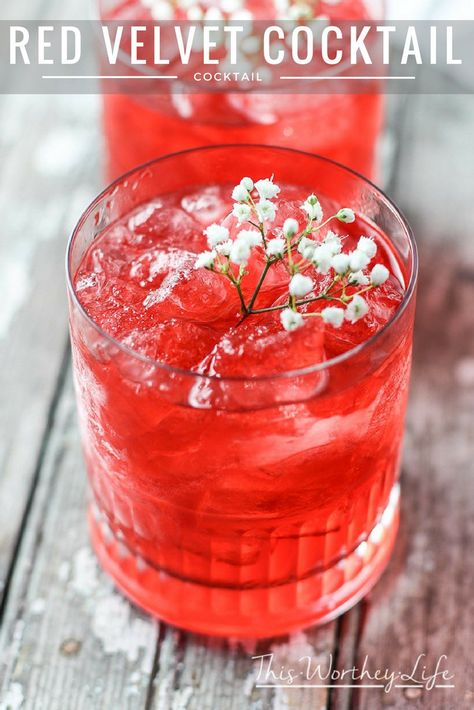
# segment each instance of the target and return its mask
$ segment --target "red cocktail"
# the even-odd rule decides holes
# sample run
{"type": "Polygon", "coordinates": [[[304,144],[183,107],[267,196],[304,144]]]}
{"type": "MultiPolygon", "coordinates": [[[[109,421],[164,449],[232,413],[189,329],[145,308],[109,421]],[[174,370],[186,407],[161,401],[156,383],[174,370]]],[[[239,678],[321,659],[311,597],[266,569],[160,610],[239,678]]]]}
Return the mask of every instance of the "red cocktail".
{"type": "Polygon", "coordinates": [[[405,221],[382,193],[346,168],[309,154],[261,146],[209,147],[163,158],[120,179],[89,207],[72,237],[68,254],[71,338],[83,445],[93,497],[90,518],[93,543],[101,562],[128,596],[147,610],[176,625],[210,634],[268,636],[332,618],[359,599],[375,582],[389,559],[398,523],[398,472],[410,367],[417,251],[405,221]],[[314,191],[328,215],[349,204],[357,214],[351,223],[314,221],[318,231],[294,250],[292,270],[299,272],[294,296],[288,296],[290,275],[283,259],[276,255],[247,315],[234,285],[217,264],[227,262],[241,280],[241,296],[248,307],[274,244],[295,221],[301,230],[313,206],[305,198],[314,191]],[[245,174],[259,179],[273,174],[282,191],[273,201],[277,214],[265,221],[266,241],[255,245],[246,256],[237,214],[250,203],[233,204],[230,194],[245,174]],[[381,285],[373,287],[364,275],[364,260],[356,283],[342,253],[326,267],[317,256],[331,243],[352,262],[367,245],[376,252],[381,285]],[[338,307],[346,308],[361,289],[369,313],[335,325],[338,307]],[[301,287],[309,272],[304,257],[319,265],[311,277],[313,298],[301,300],[301,287]],[[303,313],[288,312],[288,298],[303,313]],[[208,258],[215,269],[198,268],[208,258]],[[304,327],[291,327],[297,318],[304,319],[304,327]],[[197,256],[207,249],[211,240],[211,256],[197,256]]]}
{"type": "MultiPolygon", "coordinates": [[[[318,93],[259,94],[233,93],[229,84],[227,93],[207,93],[156,95],[122,94],[118,83],[115,92],[104,95],[104,127],[107,149],[107,169],[109,177],[113,179],[139,164],[168,153],[213,144],[258,143],[298,149],[314,152],[340,162],[369,177],[373,177],[376,167],[376,150],[383,119],[383,95],[374,89],[369,93],[323,94],[324,82],[318,93]]],[[[341,0],[336,3],[317,0],[303,7],[311,7],[313,17],[329,17],[336,21],[354,19],[363,21],[383,19],[383,3],[378,0],[341,0]]],[[[103,0],[101,6],[102,18],[109,20],[127,20],[140,23],[151,22],[153,16],[148,3],[132,0],[121,2],[103,0]]],[[[234,16],[245,18],[248,11],[256,20],[291,17],[291,7],[300,7],[292,2],[282,11],[281,4],[259,0],[246,0],[234,16]]],[[[127,55],[122,53],[117,69],[118,74],[135,73],[137,68],[130,70],[127,55]]],[[[175,10],[162,19],[187,20],[189,15],[178,3],[175,10]]],[[[198,6],[194,4],[189,11],[193,20],[198,6]]],[[[233,13],[224,13],[221,18],[233,18],[233,13]]],[[[326,82],[329,92],[335,86],[326,82]]],[[[165,1],[160,6],[164,12],[165,1]]]]}

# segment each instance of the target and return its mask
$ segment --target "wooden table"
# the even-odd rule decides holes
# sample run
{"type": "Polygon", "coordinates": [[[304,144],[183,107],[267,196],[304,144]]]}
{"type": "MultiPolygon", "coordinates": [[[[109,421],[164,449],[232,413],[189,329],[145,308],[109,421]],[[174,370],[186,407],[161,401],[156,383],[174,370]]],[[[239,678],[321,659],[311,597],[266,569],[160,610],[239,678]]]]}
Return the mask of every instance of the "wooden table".
{"type": "MultiPolygon", "coordinates": [[[[384,160],[384,186],[411,218],[420,246],[422,262],[413,376],[402,477],[403,497],[401,529],[391,566],[369,597],[336,622],[270,643],[248,644],[228,643],[184,633],[143,616],[118,594],[98,567],[89,547],[85,521],[85,474],[79,446],[71,385],[63,268],[64,247],[72,225],[99,187],[98,99],[94,97],[2,97],[0,119],[0,202],[2,218],[0,245],[0,709],[23,707],[29,710],[116,710],[141,708],[167,710],[323,710],[399,708],[470,709],[474,707],[473,651],[474,647],[474,570],[471,557],[474,546],[474,166],[474,96],[391,97],[384,160]],[[368,668],[410,671],[420,653],[431,671],[443,653],[455,687],[437,690],[352,688],[291,688],[255,688],[257,664],[250,657],[273,650],[281,663],[290,664],[307,653],[323,665],[346,670],[368,658],[368,668]]],[[[48,4],[50,17],[64,16],[64,3],[54,0],[48,4]]],[[[40,0],[28,15],[46,16],[40,0]]]]}

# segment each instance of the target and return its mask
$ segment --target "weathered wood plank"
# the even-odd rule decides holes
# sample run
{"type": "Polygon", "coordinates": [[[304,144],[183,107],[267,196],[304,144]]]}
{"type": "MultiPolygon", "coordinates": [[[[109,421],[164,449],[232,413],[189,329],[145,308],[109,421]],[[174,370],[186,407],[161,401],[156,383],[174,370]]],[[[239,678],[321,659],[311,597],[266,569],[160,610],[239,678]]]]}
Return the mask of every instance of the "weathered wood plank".
{"type": "MultiPolygon", "coordinates": [[[[474,292],[474,253],[470,230],[470,195],[474,194],[474,175],[467,155],[474,154],[474,136],[468,127],[474,125],[474,102],[471,97],[426,96],[409,98],[410,113],[404,129],[393,192],[400,205],[408,211],[421,246],[421,274],[419,292],[414,365],[404,461],[401,532],[389,570],[366,601],[347,616],[344,623],[359,626],[358,647],[340,667],[361,666],[367,654],[369,671],[386,668],[409,673],[421,653],[427,653],[422,662],[432,673],[441,654],[449,656],[443,666],[454,674],[455,689],[422,690],[413,688],[393,690],[388,694],[372,689],[351,692],[349,700],[339,695],[333,707],[337,710],[353,707],[370,710],[375,707],[445,709],[472,708],[474,700],[472,645],[474,631],[472,591],[473,573],[469,561],[474,541],[474,443],[472,438],[474,409],[474,322],[472,311],[474,292]]],[[[341,635],[340,644],[353,645],[353,637],[341,635]]]]}
{"type": "MultiPolygon", "coordinates": [[[[158,670],[154,680],[153,709],[158,710],[185,707],[190,710],[262,710],[266,709],[293,710],[316,710],[327,708],[328,688],[263,688],[259,686],[273,682],[260,675],[261,662],[257,657],[267,654],[273,654],[273,668],[278,673],[283,666],[285,672],[290,668],[298,670],[305,668],[299,659],[308,655],[321,664],[323,671],[328,668],[330,654],[334,651],[335,623],[331,623],[320,629],[314,629],[274,641],[234,643],[174,632],[167,628],[158,658],[158,670]]],[[[294,683],[307,683],[303,677],[294,683]]],[[[273,683],[278,687],[278,680],[273,683]]]]}
{"type": "Polygon", "coordinates": [[[66,346],[66,317],[64,275],[64,251],[68,232],[97,187],[97,148],[95,102],[79,97],[32,97],[14,96],[3,102],[2,131],[2,170],[0,180],[0,211],[2,215],[2,230],[0,236],[0,363],[0,390],[2,394],[0,413],[0,499],[9,503],[3,507],[0,531],[0,592],[8,576],[9,564],[26,508],[37,466],[66,346]],[[32,131],[25,131],[31,115],[36,116],[32,131]]]}
{"type": "Polygon", "coordinates": [[[136,611],[119,595],[101,572],[88,545],[85,515],[85,478],[73,414],[72,389],[67,382],[41,472],[41,479],[22,544],[10,592],[10,603],[7,608],[0,638],[4,696],[13,686],[21,690],[24,708],[52,710],[101,708],[106,709],[144,708],[157,640],[157,624],[136,611]]]}
{"type": "MultiPolygon", "coordinates": [[[[0,151],[2,166],[0,177],[0,211],[2,218],[0,237],[0,421],[0,499],[3,503],[0,530],[0,608],[4,589],[8,583],[10,565],[28,507],[54,404],[67,342],[63,267],[66,238],[82,209],[97,190],[99,158],[98,115],[99,101],[97,97],[43,96],[3,95],[0,101],[0,151]]],[[[85,17],[83,0],[16,0],[2,5],[3,19],[85,17]]]]}
{"type": "MultiPolygon", "coordinates": [[[[370,666],[410,672],[420,654],[427,654],[422,663],[434,672],[439,656],[446,653],[447,659],[443,664],[454,676],[455,689],[393,691],[390,695],[391,708],[408,708],[416,698],[416,706],[435,710],[443,708],[472,708],[474,667],[472,660],[472,640],[474,636],[474,604],[472,596],[472,567],[469,562],[474,542],[474,448],[472,438],[474,387],[474,330],[472,326],[472,302],[474,295],[474,263],[469,276],[463,277],[460,267],[452,264],[446,254],[446,266],[440,279],[427,264],[421,286],[418,337],[407,439],[403,483],[402,526],[395,555],[388,572],[371,596],[357,655],[358,664],[367,653],[371,660],[370,666]],[[447,321],[448,313],[457,314],[447,321]]],[[[360,692],[358,707],[370,709],[381,697],[368,690],[360,692]]]]}

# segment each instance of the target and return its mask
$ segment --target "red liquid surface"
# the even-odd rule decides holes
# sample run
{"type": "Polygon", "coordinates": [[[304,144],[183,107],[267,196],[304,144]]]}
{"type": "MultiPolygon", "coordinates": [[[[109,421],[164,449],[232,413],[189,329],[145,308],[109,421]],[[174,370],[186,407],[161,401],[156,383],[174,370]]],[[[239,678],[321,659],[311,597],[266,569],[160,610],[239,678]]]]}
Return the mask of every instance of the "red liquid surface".
{"type": "MultiPolygon", "coordinates": [[[[155,96],[126,95],[118,93],[105,93],[103,119],[107,150],[107,174],[112,180],[136,166],[165,154],[212,144],[264,144],[303,150],[328,157],[371,178],[376,176],[376,149],[383,122],[383,96],[375,90],[366,94],[314,94],[310,93],[266,94],[238,94],[229,92],[220,94],[182,94],[155,96]]],[[[364,0],[343,0],[336,5],[322,2],[317,14],[326,15],[335,20],[355,19],[362,20],[376,19],[369,14],[364,0]]],[[[106,19],[151,21],[151,15],[138,1],[121,2],[114,11],[105,14],[106,19]]],[[[253,12],[255,19],[270,20],[278,15],[273,3],[258,0],[244,4],[253,12]]]]}
{"type": "MultiPolygon", "coordinates": [[[[97,513],[91,520],[94,543],[103,563],[124,590],[139,604],[174,624],[208,633],[267,636],[333,617],[372,586],[388,559],[397,525],[396,483],[410,364],[411,332],[409,325],[378,359],[370,346],[356,361],[314,375],[252,385],[252,377],[283,372],[324,362],[367,340],[388,322],[401,303],[406,278],[385,236],[359,217],[354,224],[337,226],[348,248],[363,234],[372,236],[378,243],[377,261],[389,266],[393,274],[385,284],[369,294],[370,315],[337,331],[316,318],[294,333],[284,332],[275,313],[252,316],[239,326],[239,302],[235,291],[221,276],[193,268],[195,253],[205,248],[203,227],[229,214],[229,188],[211,187],[189,193],[163,196],[113,226],[90,245],[73,280],[81,305],[106,333],[141,355],[173,366],[220,377],[220,394],[209,393],[198,376],[171,374],[112,346],[73,312],[71,320],[75,374],[85,455],[97,513]],[[268,405],[277,389],[286,394],[285,403],[268,405]],[[244,384],[226,381],[229,376],[249,378],[244,384]]],[[[288,275],[276,266],[255,305],[261,307],[280,302],[287,290],[288,275]]],[[[306,192],[282,188],[281,221],[299,205],[306,192]]],[[[245,293],[250,294],[259,274],[259,258],[250,264],[245,293]]],[[[232,216],[225,221],[234,230],[232,216]]]]}

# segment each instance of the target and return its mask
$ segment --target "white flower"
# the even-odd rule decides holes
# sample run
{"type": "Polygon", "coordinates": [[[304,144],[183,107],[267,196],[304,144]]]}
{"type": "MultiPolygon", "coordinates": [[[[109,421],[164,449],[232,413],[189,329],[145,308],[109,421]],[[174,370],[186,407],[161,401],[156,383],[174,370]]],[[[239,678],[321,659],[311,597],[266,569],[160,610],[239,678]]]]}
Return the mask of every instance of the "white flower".
{"type": "Polygon", "coordinates": [[[212,224],[204,230],[204,233],[207,237],[209,247],[213,248],[218,244],[226,241],[229,237],[229,230],[225,227],[221,225],[216,224],[212,224]]]}
{"type": "Polygon", "coordinates": [[[332,259],[332,266],[337,274],[341,275],[346,273],[349,268],[350,259],[348,254],[341,253],[336,255],[332,259]]]}
{"type": "Polygon", "coordinates": [[[278,185],[274,184],[272,178],[268,179],[261,179],[255,183],[255,188],[258,192],[259,196],[262,200],[275,198],[280,192],[280,188],[278,185]]]}
{"type": "Polygon", "coordinates": [[[351,223],[355,221],[355,213],[352,209],[348,208],[344,208],[340,209],[336,216],[338,220],[344,223],[351,223]]]}
{"type": "Polygon", "coordinates": [[[261,199],[256,205],[256,211],[260,222],[269,221],[274,221],[276,214],[276,208],[274,204],[267,199],[261,199]]]}
{"type": "Polygon", "coordinates": [[[206,10],[206,12],[204,18],[207,21],[222,21],[224,18],[222,14],[222,13],[218,7],[211,7],[206,10]]]}
{"type": "Polygon", "coordinates": [[[202,268],[211,268],[217,255],[215,251],[207,251],[198,255],[198,257],[195,263],[195,269],[202,268]]]}
{"type": "Polygon", "coordinates": [[[293,218],[289,218],[284,221],[283,227],[283,232],[284,236],[290,239],[297,234],[299,227],[297,220],[293,218]]]}
{"type": "Polygon", "coordinates": [[[302,4],[298,3],[298,4],[291,5],[288,9],[287,14],[289,19],[292,20],[309,19],[313,17],[313,10],[310,6],[306,4],[302,4]]]}
{"type": "Polygon", "coordinates": [[[174,10],[172,4],[164,0],[155,0],[147,5],[151,9],[151,14],[154,20],[169,20],[173,19],[174,15],[174,10]]]}
{"type": "Polygon", "coordinates": [[[251,247],[257,246],[262,244],[263,240],[262,235],[259,231],[255,230],[241,230],[237,236],[238,240],[244,241],[251,247]]]}
{"type": "Polygon", "coordinates": [[[290,295],[299,298],[303,297],[310,293],[314,287],[314,282],[310,277],[297,273],[291,278],[289,285],[289,291],[290,295]]]}
{"type": "Polygon", "coordinates": [[[327,274],[331,267],[333,258],[333,254],[330,247],[323,243],[315,249],[312,255],[311,259],[312,263],[316,266],[318,272],[322,274],[327,274]]]}
{"type": "Polygon", "coordinates": [[[358,242],[357,246],[357,250],[361,251],[368,256],[370,261],[374,257],[377,251],[377,246],[375,242],[372,238],[361,236],[358,242]]]}
{"type": "Polygon", "coordinates": [[[352,272],[356,272],[366,268],[370,260],[370,258],[363,252],[357,249],[349,253],[349,267],[352,272]]]}
{"type": "Polygon", "coordinates": [[[328,231],[324,240],[324,244],[328,246],[331,250],[333,256],[340,253],[342,249],[342,242],[341,238],[332,231],[328,231]]]}
{"type": "Polygon", "coordinates": [[[367,303],[360,295],[355,295],[347,306],[345,314],[345,318],[352,323],[354,323],[365,316],[370,308],[367,303]]]}
{"type": "Polygon", "coordinates": [[[324,322],[333,326],[337,328],[341,327],[344,320],[345,312],[343,308],[331,306],[322,310],[321,315],[324,322]]]}
{"type": "Polygon", "coordinates": [[[287,308],[280,313],[280,319],[284,329],[290,332],[295,330],[299,328],[304,325],[304,321],[303,317],[300,313],[296,312],[291,309],[287,308]]]}
{"type": "Polygon", "coordinates": [[[195,7],[191,7],[187,10],[187,14],[186,15],[188,20],[192,22],[197,22],[203,19],[203,13],[202,9],[196,6],[195,7]]]}
{"type": "Polygon", "coordinates": [[[244,240],[236,239],[233,243],[231,248],[229,257],[231,262],[238,265],[246,265],[250,256],[251,252],[251,248],[249,244],[244,240]]]}
{"type": "Polygon", "coordinates": [[[227,241],[216,245],[215,250],[217,253],[228,257],[230,254],[233,243],[232,239],[227,241]]]}
{"type": "Polygon", "coordinates": [[[364,274],[362,270],[360,270],[350,274],[349,279],[349,283],[354,285],[365,286],[369,284],[369,278],[364,274]]]}
{"type": "Polygon", "coordinates": [[[225,13],[231,13],[237,10],[241,7],[241,0],[221,0],[220,5],[220,6],[225,13]]]}
{"type": "MultiPolygon", "coordinates": [[[[177,0],[176,6],[182,9],[186,10],[191,8],[193,4],[193,0],[177,0]]],[[[141,4],[147,4],[145,3],[147,2],[143,3],[141,4]]]]}
{"type": "Polygon", "coordinates": [[[299,241],[298,248],[298,252],[302,255],[307,259],[310,260],[315,249],[317,245],[315,241],[308,238],[309,237],[304,237],[299,241]]]}
{"type": "Polygon", "coordinates": [[[240,182],[240,185],[250,193],[254,188],[254,184],[252,179],[248,177],[244,177],[240,182]]]}
{"type": "Polygon", "coordinates": [[[310,195],[304,203],[301,208],[307,215],[310,220],[320,222],[323,218],[323,210],[321,205],[319,201],[315,195],[310,195]]]}
{"type": "Polygon", "coordinates": [[[242,203],[236,203],[233,207],[233,214],[237,219],[238,223],[241,224],[249,220],[251,215],[251,209],[250,205],[242,203]]]}
{"type": "Polygon", "coordinates": [[[236,11],[232,12],[228,19],[231,20],[250,23],[253,19],[253,15],[251,11],[247,10],[245,7],[236,11]]]}
{"type": "Polygon", "coordinates": [[[390,274],[388,269],[384,265],[380,264],[376,264],[371,271],[370,278],[372,285],[377,286],[381,285],[386,282],[390,274]]]}
{"type": "Polygon", "coordinates": [[[283,255],[285,251],[286,247],[286,241],[282,238],[275,238],[270,240],[267,244],[266,252],[267,256],[272,257],[279,257],[283,255]]]}
{"type": "Polygon", "coordinates": [[[249,198],[249,192],[243,185],[239,184],[239,185],[235,186],[232,192],[232,199],[238,202],[246,202],[249,198]]]}

